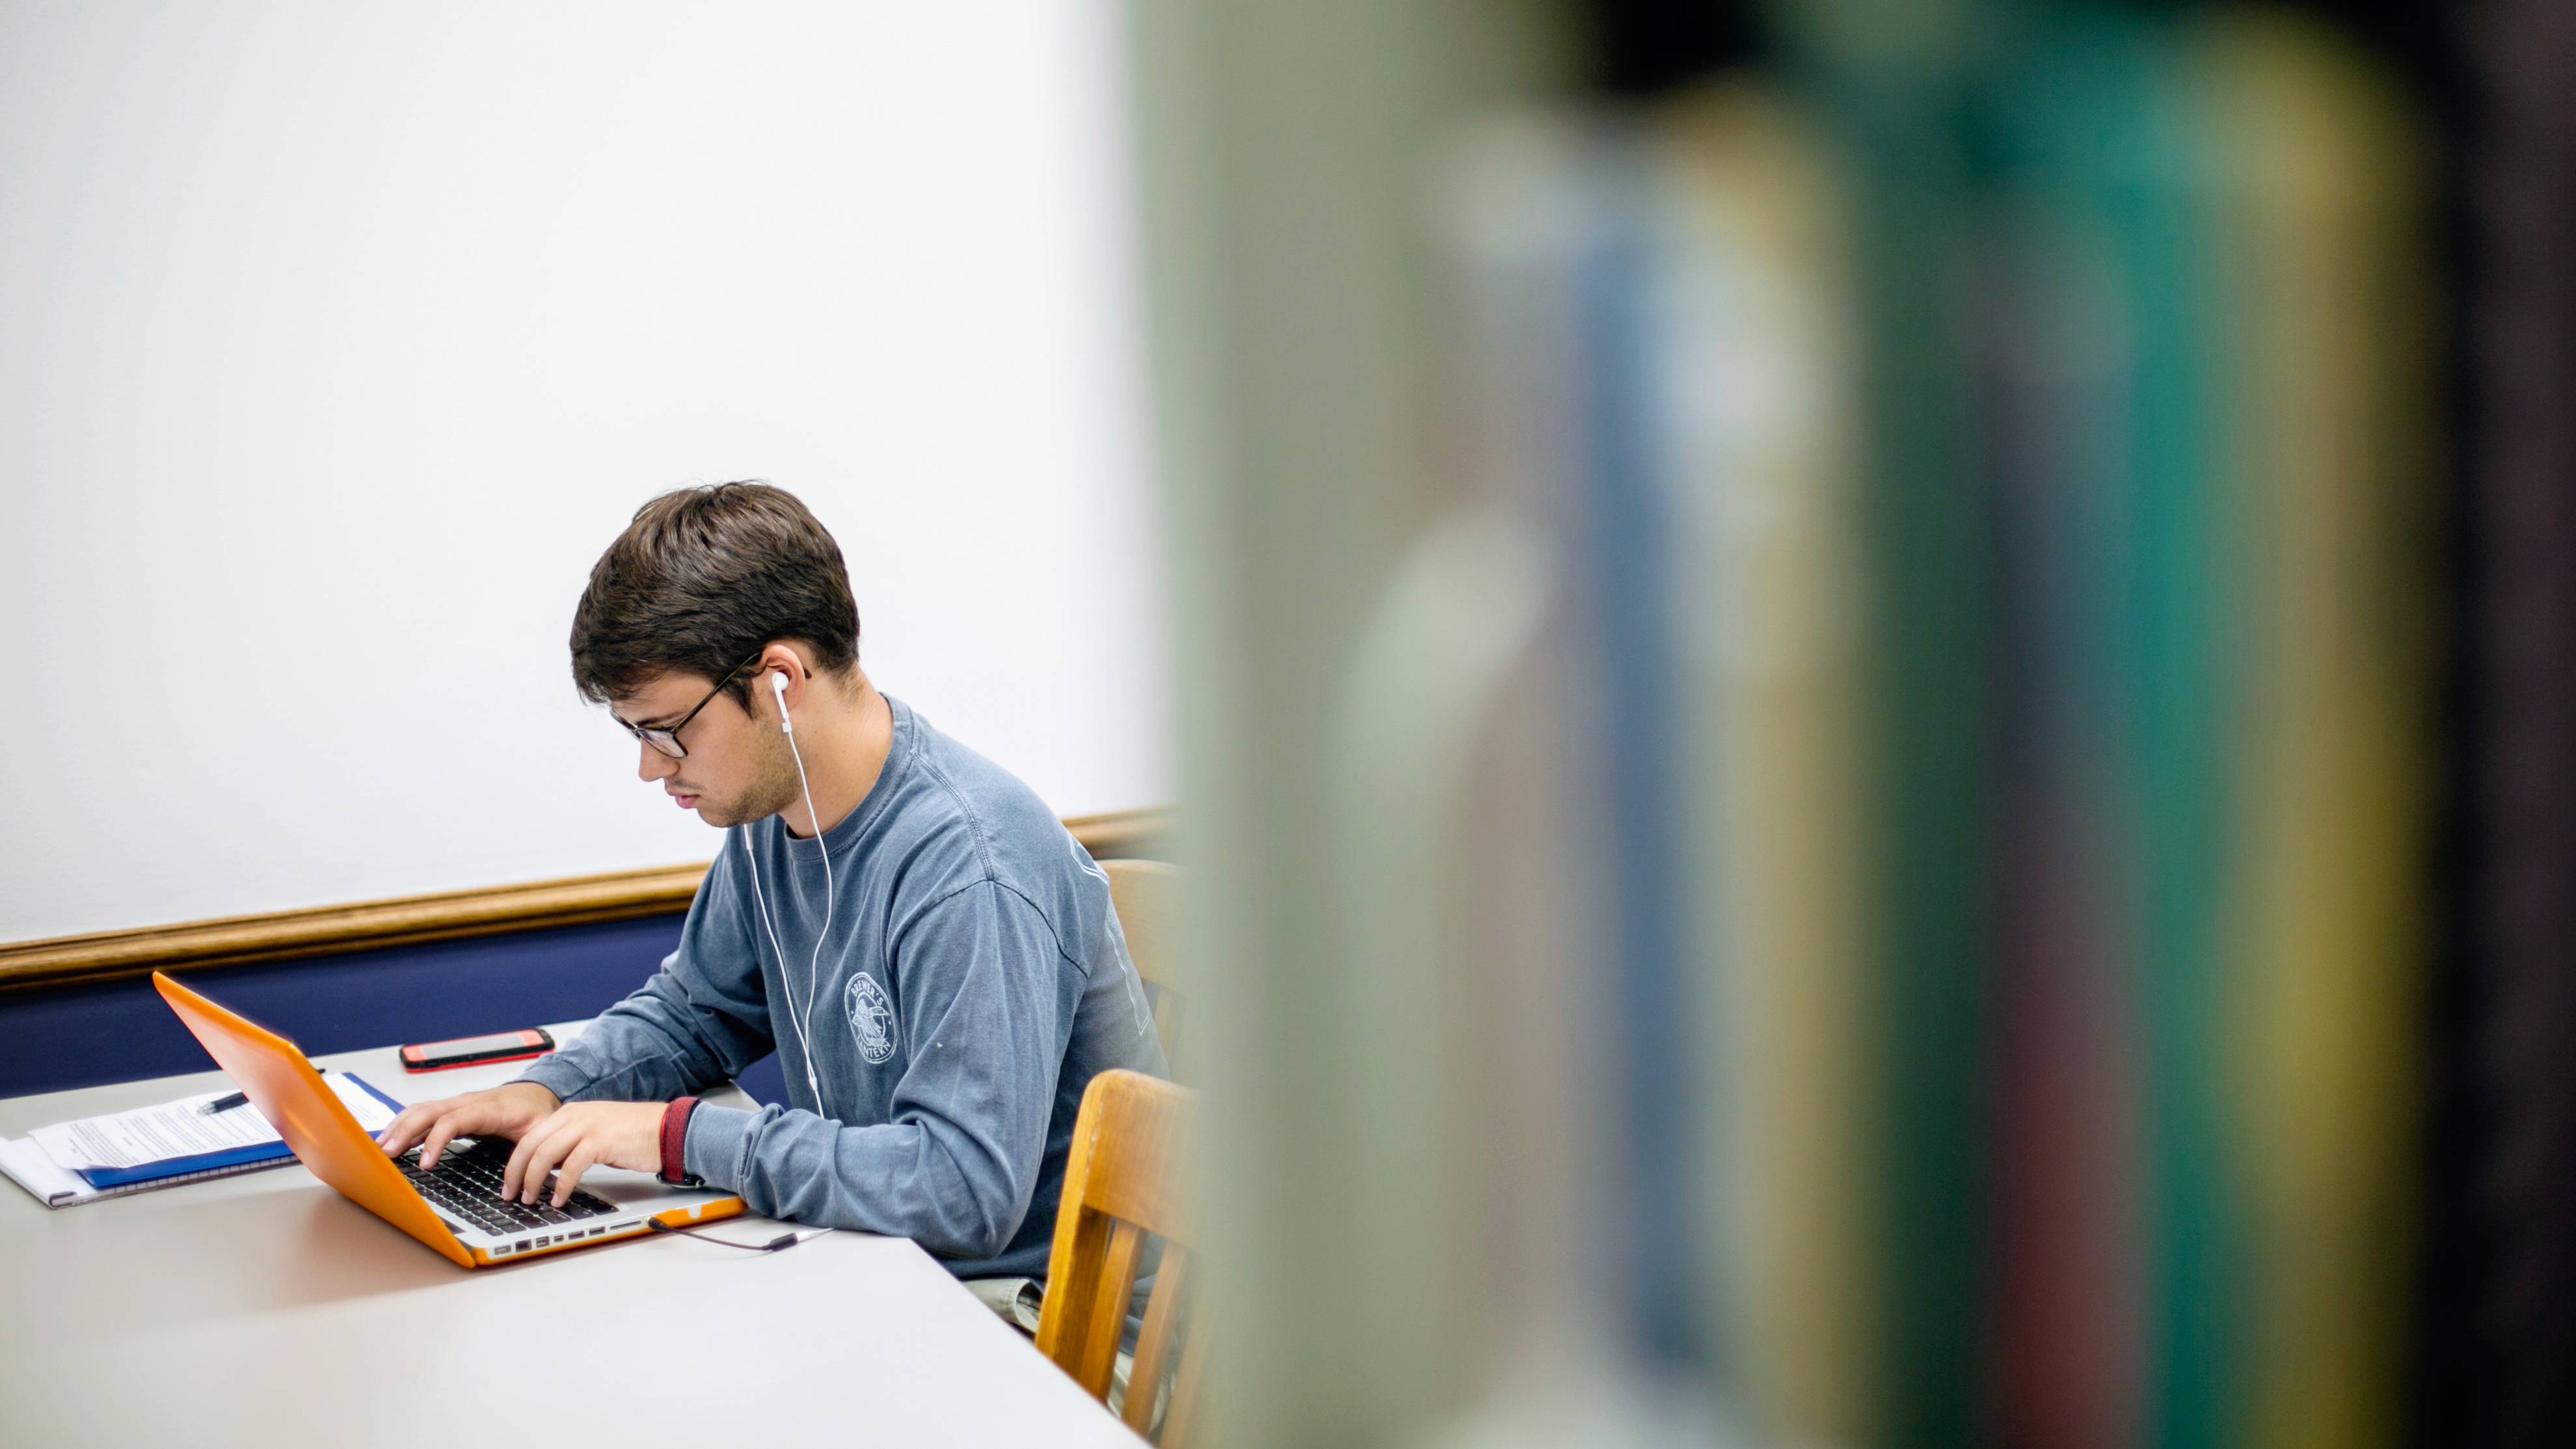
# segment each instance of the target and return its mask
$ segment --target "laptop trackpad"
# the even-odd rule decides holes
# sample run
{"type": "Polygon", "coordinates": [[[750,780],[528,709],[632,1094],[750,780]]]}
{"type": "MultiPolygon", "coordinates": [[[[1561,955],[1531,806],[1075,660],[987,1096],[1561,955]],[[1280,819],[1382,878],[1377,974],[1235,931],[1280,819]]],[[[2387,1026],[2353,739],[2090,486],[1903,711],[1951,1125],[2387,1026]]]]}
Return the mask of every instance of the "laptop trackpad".
{"type": "Polygon", "coordinates": [[[578,1187],[622,1209],[650,1208],[657,1211],[668,1207],[703,1201],[718,1194],[706,1189],[684,1189],[671,1187],[652,1175],[596,1165],[582,1174],[578,1187]]]}

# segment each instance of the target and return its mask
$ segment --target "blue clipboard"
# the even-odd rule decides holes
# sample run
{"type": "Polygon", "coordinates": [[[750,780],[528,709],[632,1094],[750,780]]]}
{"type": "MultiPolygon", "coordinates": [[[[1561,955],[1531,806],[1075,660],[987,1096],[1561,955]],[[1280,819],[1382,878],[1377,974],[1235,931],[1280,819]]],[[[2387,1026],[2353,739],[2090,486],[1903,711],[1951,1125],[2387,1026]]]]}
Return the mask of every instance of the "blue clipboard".
{"type": "MultiPolygon", "coordinates": [[[[76,1174],[94,1188],[101,1189],[290,1157],[291,1150],[283,1140],[154,1161],[121,1168],[76,1168],[76,1174]]],[[[403,1106],[353,1072],[341,1074],[398,1114],[403,1106]]]]}

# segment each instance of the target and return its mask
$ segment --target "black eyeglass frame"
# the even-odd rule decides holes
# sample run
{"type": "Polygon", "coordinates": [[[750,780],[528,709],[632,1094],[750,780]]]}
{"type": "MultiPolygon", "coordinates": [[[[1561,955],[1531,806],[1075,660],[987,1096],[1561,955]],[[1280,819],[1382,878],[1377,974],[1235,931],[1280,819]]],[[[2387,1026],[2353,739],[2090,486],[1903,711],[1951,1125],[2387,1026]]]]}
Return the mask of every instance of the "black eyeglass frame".
{"type": "Polygon", "coordinates": [[[697,715],[747,669],[758,663],[768,647],[765,643],[761,649],[726,673],[702,699],[676,723],[667,727],[643,726],[629,723],[612,714],[611,718],[641,742],[672,759],[686,759],[686,750],[677,737],[697,715]]]}

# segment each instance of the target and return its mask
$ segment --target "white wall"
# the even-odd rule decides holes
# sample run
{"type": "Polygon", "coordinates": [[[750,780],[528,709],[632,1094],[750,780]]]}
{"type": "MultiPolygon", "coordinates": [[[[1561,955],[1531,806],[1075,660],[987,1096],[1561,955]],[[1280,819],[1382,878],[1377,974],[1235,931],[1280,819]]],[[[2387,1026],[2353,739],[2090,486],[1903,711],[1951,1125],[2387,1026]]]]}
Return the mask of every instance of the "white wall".
{"type": "Polygon", "coordinates": [[[633,777],[633,743],[571,691],[564,639],[587,567],[645,496],[678,483],[760,475],[800,493],[837,535],[851,564],[872,676],[1073,814],[1169,799],[1159,522],[1148,493],[1117,18],[1108,0],[760,5],[0,4],[0,941],[707,858],[718,836],[633,777]]]}

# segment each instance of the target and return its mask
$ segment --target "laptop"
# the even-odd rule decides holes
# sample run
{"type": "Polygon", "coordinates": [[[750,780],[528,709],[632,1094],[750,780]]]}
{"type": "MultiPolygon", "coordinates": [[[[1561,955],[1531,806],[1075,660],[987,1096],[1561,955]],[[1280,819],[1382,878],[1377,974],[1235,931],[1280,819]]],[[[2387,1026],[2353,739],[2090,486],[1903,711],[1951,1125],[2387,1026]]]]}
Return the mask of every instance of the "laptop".
{"type": "Polygon", "coordinates": [[[157,971],[153,982],[172,1009],[313,1174],[353,1201],[462,1267],[486,1267],[648,1234],[727,1218],[747,1211],[739,1196],[669,1186],[650,1175],[597,1166],[583,1173],[581,1186],[561,1210],[551,1205],[552,1179],[536,1208],[500,1201],[498,1187],[512,1144],[500,1138],[457,1139],[428,1173],[418,1167],[418,1149],[390,1158],[291,1041],[254,1023],[157,971]]]}

